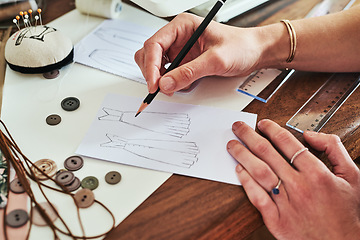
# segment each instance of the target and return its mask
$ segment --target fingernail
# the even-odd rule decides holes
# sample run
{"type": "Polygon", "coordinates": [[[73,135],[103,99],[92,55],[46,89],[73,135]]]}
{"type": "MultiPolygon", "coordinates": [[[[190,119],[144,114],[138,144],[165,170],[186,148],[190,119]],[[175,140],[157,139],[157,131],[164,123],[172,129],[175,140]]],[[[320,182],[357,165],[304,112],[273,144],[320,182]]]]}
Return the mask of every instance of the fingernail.
{"type": "Polygon", "coordinates": [[[232,149],[232,147],[234,143],[233,144],[234,140],[230,140],[227,144],[227,149],[228,151],[231,147],[232,149]]]}
{"type": "Polygon", "coordinates": [[[240,165],[242,164],[238,164],[235,169],[237,173],[240,173],[244,168],[240,165]]]}
{"type": "Polygon", "coordinates": [[[176,85],[174,79],[170,77],[165,77],[161,79],[161,84],[163,88],[163,90],[168,91],[172,91],[174,90],[176,85]]]}
{"type": "Polygon", "coordinates": [[[263,126],[264,121],[266,121],[266,119],[263,119],[259,121],[257,125],[258,129],[261,130],[263,126]]]}
{"type": "Polygon", "coordinates": [[[240,121],[236,121],[238,122],[233,123],[232,128],[233,131],[235,131],[245,122],[240,121]]]}

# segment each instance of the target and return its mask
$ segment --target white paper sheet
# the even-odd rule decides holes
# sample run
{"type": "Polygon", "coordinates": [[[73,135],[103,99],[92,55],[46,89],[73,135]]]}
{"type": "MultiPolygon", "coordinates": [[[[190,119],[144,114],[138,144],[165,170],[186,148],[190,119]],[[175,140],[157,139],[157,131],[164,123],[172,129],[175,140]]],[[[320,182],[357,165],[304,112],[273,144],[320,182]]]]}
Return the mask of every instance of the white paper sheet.
{"type": "Polygon", "coordinates": [[[236,161],[227,153],[226,145],[229,140],[236,138],[231,129],[232,123],[240,120],[255,128],[256,115],[243,112],[186,104],[153,101],[138,117],[134,116],[143,99],[127,96],[108,94],[100,108],[95,119],[85,137],[75,153],[95,158],[130,165],[168,172],[239,185],[235,172],[236,161]]]}
{"type": "Polygon", "coordinates": [[[143,83],[146,83],[139,68],[134,59],[135,52],[140,49],[145,41],[156,32],[156,30],[148,27],[143,26],[130,22],[118,19],[113,20],[106,20],[75,46],[74,61],[95,68],[123,77],[143,83]]]}

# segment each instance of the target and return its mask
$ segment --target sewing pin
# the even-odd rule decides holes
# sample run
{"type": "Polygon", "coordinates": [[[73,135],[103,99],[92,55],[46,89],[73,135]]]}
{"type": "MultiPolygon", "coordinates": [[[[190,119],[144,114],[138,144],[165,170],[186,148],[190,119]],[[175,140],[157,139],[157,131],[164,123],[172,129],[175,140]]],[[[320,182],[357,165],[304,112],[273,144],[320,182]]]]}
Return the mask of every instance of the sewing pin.
{"type": "Polygon", "coordinates": [[[31,9],[29,9],[28,12],[30,16],[30,22],[32,19],[32,14],[33,10],[31,9]]]}
{"type": "Polygon", "coordinates": [[[35,28],[37,25],[37,21],[39,20],[39,16],[36,15],[34,18],[35,18],[35,28]]]}
{"type": "Polygon", "coordinates": [[[26,26],[29,27],[31,26],[31,23],[30,22],[28,13],[25,11],[24,14],[25,19],[24,22],[26,21],[26,26]]]}
{"type": "Polygon", "coordinates": [[[37,11],[39,15],[40,25],[42,25],[41,11],[43,10],[39,9],[41,8],[37,9],[37,11]]]}
{"type": "MultiPolygon", "coordinates": [[[[20,31],[20,28],[17,22],[18,22],[16,18],[14,18],[13,21],[14,25],[15,23],[17,27],[20,31]]],[[[18,17],[18,16],[17,15],[17,17],[18,17]]]]}

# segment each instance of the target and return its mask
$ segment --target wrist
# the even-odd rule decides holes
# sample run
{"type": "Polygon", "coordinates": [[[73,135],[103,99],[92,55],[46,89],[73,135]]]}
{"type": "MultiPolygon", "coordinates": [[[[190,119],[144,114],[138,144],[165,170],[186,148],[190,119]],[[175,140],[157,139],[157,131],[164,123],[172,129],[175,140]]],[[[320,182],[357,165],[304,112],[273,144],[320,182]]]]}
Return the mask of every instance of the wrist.
{"type": "Polygon", "coordinates": [[[270,68],[274,68],[279,69],[289,68],[291,64],[286,62],[286,59],[288,59],[290,51],[290,44],[291,44],[288,31],[287,30],[283,23],[278,23],[256,28],[258,31],[257,35],[258,43],[260,47],[261,51],[261,55],[259,60],[258,69],[270,68]]]}

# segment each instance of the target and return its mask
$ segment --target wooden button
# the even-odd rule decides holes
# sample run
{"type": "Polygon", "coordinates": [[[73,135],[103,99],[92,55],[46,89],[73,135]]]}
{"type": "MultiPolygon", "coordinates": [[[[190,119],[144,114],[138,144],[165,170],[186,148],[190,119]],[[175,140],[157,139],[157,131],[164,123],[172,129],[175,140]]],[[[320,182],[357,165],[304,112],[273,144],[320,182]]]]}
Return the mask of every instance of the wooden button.
{"type": "Polygon", "coordinates": [[[35,162],[34,165],[38,167],[41,171],[39,171],[34,167],[33,166],[31,167],[34,172],[36,177],[40,180],[44,180],[49,179],[43,174],[47,174],[49,177],[53,177],[56,174],[57,170],[57,166],[55,162],[49,159],[42,159],[35,162]]]}
{"type": "Polygon", "coordinates": [[[27,212],[21,209],[17,209],[10,212],[10,213],[6,215],[6,219],[5,220],[7,225],[11,227],[16,228],[20,227],[26,224],[29,219],[27,212]]]}
{"type": "Polygon", "coordinates": [[[70,171],[66,171],[62,172],[56,175],[55,180],[59,183],[66,186],[67,185],[71,184],[74,180],[75,179],[75,175],[70,171]]]}
{"type": "Polygon", "coordinates": [[[25,191],[25,190],[21,182],[20,183],[20,179],[16,178],[12,181],[11,180],[10,186],[10,190],[15,193],[24,193],[25,191]]]}
{"type": "MultiPolygon", "coordinates": [[[[48,216],[51,221],[54,222],[58,217],[58,216],[48,202],[39,203],[39,206],[33,206],[32,209],[33,210],[32,215],[32,223],[33,223],[38,226],[46,226],[48,225],[46,221],[43,218],[40,213],[39,208],[40,207],[43,209],[48,216]]],[[[54,206],[56,210],[57,210],[56,206],[54,206]]]]}
{"type": "Polygon", "coordinates": [[[80,208],[87,208],[91,206],[94,203],[95,199],[93,192],[89,189],[84,188],[75,193],[74,198],[80,208]]]}
{"type": "Polygon", "coordinates": [[[83,159],[79,156],[73,156],[69,157],[65,160],[64,165],[65,168],[70,171],[74,171],[78,170],[83,167],[84,163],[83,159]]]}
{"type": "Polygon", "coordinates": [[[70,192],[77,190],[80,187],[81,183],[81,182],[79,178],[75,177],[75,178],[72,183],[69,184],[64,187],[70,192]]]}
{"type": "Polygon", "coordinates": [[[49,79],[53,79],[57,77],[58,77],[59,73],[60,73],[58,69],[54,69],[56,70],[53,70],[49,72],[43,73],[44,78],[49,79]]]}
{"type": "Polygon", "coordinates": [[[47,124],[52,126],[57,125],[61,122],[61,117],[59,115],[55,114],[53,114],[49,115],[46,119],[46,122],[47,124]]]}
{"type": "Polygon", "coordinates": [[[121,174],[119,172],[115,171],[112,171],[108,172],[105,176],[105,181],[109,184],[113,184],[111,185],[119,183],[121,179],[121,174]]]}
{"type": "Polygon", "coordinates": [[[81,182],[81,186],[84,188],[86,188],[92,190],[96,189],[98,187],[99,183],[97,178],[93,176],[87,176],[89,177],[85,177],[81,182]]]}

